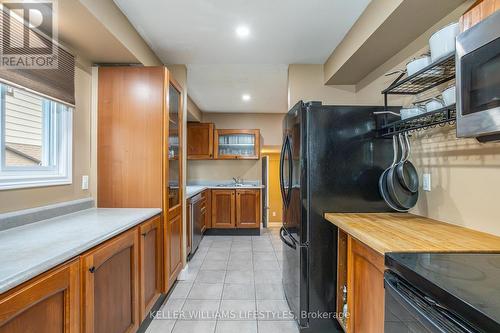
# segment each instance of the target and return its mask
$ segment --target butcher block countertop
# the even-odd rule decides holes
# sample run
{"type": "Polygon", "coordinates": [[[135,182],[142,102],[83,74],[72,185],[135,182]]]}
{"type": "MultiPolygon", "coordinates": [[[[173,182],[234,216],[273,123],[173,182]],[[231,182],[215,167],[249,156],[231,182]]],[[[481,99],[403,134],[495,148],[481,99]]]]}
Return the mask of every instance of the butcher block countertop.
{"type": "Polygon", "coordinates": [[[368,246],[383,255],[388,252],[500,252],[500,237],[416,215],[404,213],[325,213],[325,219],[368,246]]]}

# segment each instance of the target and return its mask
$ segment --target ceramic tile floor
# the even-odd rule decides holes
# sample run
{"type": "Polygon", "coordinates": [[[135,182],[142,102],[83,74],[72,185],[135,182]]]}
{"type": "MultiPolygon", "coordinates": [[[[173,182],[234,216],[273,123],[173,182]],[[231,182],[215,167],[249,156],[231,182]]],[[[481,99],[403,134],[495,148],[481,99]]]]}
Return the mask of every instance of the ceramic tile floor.
{"type": "Polygon", "coordinates": [[[202,241],[196,254],[188,264],[189,268],[187,280],[178,282],[160,310],[159,314],[148,327],[148,333],[263,333],[299,333],[297,325],[292,319],[289,307],[285,299],[281,283],[282,245],[277,228],[263,229],[261,236],[205,236],[202,241]]]}

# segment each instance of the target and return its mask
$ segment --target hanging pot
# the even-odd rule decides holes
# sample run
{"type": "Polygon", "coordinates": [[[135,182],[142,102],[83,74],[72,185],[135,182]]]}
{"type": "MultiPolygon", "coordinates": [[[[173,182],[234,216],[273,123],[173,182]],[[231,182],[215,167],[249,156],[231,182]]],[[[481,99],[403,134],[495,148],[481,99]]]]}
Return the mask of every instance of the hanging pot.
{"type": "Polygon", "coordinates": [[[379,179],[379,190],[382,197],[388,206],[392,209],[399,212],[407,212],[407,210],[400,206],[392,200],[389,191],[387,184],[387,177],[390,170],[397,164],[398,156],[398,146],[396,136],[393,136],[393,152],[394,156],[393,158],[393,162],[382,174],[379,179]]]}
{"type": "MultiPolygon", "coordinates": [[[[400,182],[398,178],[397,171],[397,164],[388,171],[387,176],[387,187],[389,196],[394,203],[399,207],[406,211],[414,207],[417,202],[418,198],[418,191],[413,193],[405,188],[400,182]]],[[[403,141],[403,135],[399,133],[399,142],[401,146],[403,151],[401,159],[399,163],[403,163],[405,155],[406,155],[404,142],[403,141]]]]}
{"type": "Polygon", "coordinates": [[[404,188],[412,193],[416,193],[418,191],[419,185],[418,173],[414,165],[409,161],[409,157],[411,153],[411,148],[407,132],[404,134],[406,147],[405,152],[406,152],[404,160],[396,165],[398,179],[400,183],[404,188]]]}

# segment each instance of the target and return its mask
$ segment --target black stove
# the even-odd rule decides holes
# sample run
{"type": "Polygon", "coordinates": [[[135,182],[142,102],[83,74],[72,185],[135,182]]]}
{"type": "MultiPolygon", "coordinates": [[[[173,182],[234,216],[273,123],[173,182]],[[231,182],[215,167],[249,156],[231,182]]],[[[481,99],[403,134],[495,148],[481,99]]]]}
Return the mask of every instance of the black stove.
{"type": "Polygon", "coordinates": [[[400,333],[407,332],[500,332],[500,253],[388,253],[384,259],[388,270],[385,275],[386,301],[386,308],[385,331],[389,333],[396,332],[400,333]]]}

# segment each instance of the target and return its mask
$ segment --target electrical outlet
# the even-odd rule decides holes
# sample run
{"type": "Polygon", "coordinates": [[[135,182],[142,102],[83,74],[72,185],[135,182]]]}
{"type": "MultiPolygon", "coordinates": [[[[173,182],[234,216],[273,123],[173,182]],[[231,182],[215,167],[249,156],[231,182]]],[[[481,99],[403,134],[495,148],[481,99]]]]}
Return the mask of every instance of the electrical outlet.
{"type": "Polygon", "coordinates": [[[88,190],[89,186],[89,176],[87,175],[83,175],[82,178],[82,182],[81,184],[82,190],[88,190]]]}
{"type": "Polygon", "coordinates": [[[274,210],[272,213],[273,218],[274,217],[276,217],[276,213],[274,210]]]}
{"type": "Polygon", "coordinates": [[[423,190],[429,192],[431,191],[431,174],[429,173],[424,173],[423,176],[423,190]]]}

